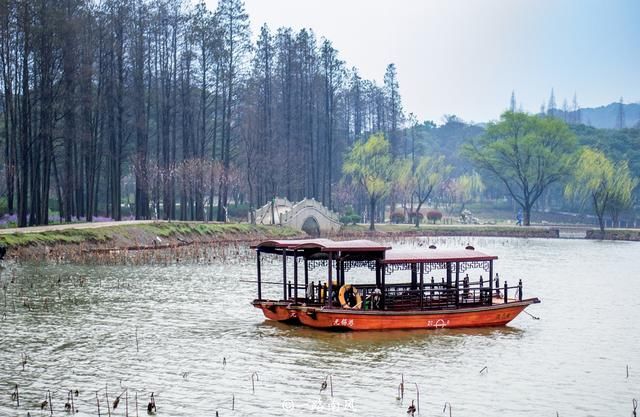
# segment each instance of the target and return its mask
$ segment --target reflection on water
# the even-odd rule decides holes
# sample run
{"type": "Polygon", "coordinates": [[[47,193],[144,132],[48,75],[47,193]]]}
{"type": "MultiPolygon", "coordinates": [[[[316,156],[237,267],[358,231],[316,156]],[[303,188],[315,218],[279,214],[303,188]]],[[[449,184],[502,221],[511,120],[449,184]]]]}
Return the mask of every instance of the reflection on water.
{"type": "MultiPolygon", "coordinates": [[[[416,384],[420,389],[421,416],[439,416],[446,401],[453,405],[454,415],[463,416],[630,415],[632,398],[640,396],[640,351],[637,346],[640,282],[637,278],[639,243],[525,239],[469,238],[426,238],[395,241],[394,247],[435,244],[439,247],[459,247],[471,242],[477,249],[499,255],[497,270],[509,282],[524,281],[525,296],[538,296],[543,303],[529,308],[541,321],[522,315],[505,328],[335,333],[267,321],[249,304],[255,293],[254,272],[254,260],[204,265],[141,266],[7,265],[0,278],[0,416],[40,415],[40,404],[50,390],[56,415],[62,414],[69,390],[80,390],[75,402],[81,416],[97,416],[96,392],[106,415],[105,385],[111,401],[128,387],[130,416],[137,396],[141,415],[152,391],[156,397],[160,416],[235,416],[328,415],[405,416],[409,401],[417,399],[416,384]],[[396,402],[397,388],[403,377],[405,381],[405,400],[396,402]],[[319,388],[330,373],[334,396],[319,388]],[[10,399],[16,383],[20,388],[21,408],[10,399]],[[251,374],[259,375],[252,390],[251,374]],[[22,354],[29,356],[23,370],[22,354]]],[[[280,260],[263,264],[264,280],[280,280],[280,260]]],[[[356,283],[371,271],[353,271],[349,274],[356,283]]],[[[277,297],[282,287],[268,288],[266,296],[277,297]]],[[[125,415],[123,397],[113,416],[125,415]]],[[[324,271],[314,270],[312,280],[322,279],[324,271]]]]}
{"type": "Polygon", "coordinates": [[[265,320],[257,325],[258,331],[264,330],[264,334],[274,337],[291,338],[309,338],[319,342],[326,342],[325,349],[333,351],[344,349],[366,351],[384,349],[390,347],[395,348],[406,347],[413,348],[429,344],[435,341],[450,343],[452,347],[468,338],[481,337],[488,339],[517,338],[522,336],[523,330],[509,326],[497,327],[451,329],[421,330],[362,331],[358,332],[349,331],[341,332],[324,331],[299,325],[292,325],[269,320],[265,320]]]}

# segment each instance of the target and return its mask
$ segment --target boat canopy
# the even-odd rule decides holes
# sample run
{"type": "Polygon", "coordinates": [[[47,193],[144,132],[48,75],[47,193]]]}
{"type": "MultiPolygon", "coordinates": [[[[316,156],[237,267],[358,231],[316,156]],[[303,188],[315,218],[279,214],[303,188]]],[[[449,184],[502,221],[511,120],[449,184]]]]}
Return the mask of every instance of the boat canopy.
{"type": "MultiPolygon", "coordinates": [[[[399,286],[386,286],[385,276],[396,271],[411,271],[411,281],[408,291],[413,291],[423,287],[424,274],[436,270],[446,270],[446,279],[439,285],[448,290],[453,289],[454,277],[457,289],[461,273],[469,269],[483,268],[493,278],[493,262],[497,257],[477,251],[471,246],[461,249],[447,249],[439,250],[432,246],[423,249],[393,250],[389,247],[369,240],[357,240],[335,241],[328,239],[296,239],[292,240],[268,240],[250,247],[257,252],[258,301],[262,299],[261,253],[281,255],[283,260],[282,269],[283,300],[298,300],[298,290],[302,289],[312,294],[311,298],[329,306],[329,300],[333,300],[334,286],[343,287],[346,283],[345,273],[353,268],[362,267],[375,271],[375,283],[366,287],[360,286],[361,291],[372,291],[376,288],[382,288],[386,295],[392,287],[398,292],[399,286]],[[319,284],[314,287],[313,281],[309,284],[309,271],[319,267],[327,267],[327,281],[333,285],[319,284]],[[287,281],[287,257],[293,257],[293,283],[287,281]],[[298,267],[300,263],[304,265],[304,286],[299,286],[298,275],[298,267]],[[298,262],[301,257],[303,262],[298,262]]],[[[493,280],[489,279],[488,292],[492,294],[493,280]]],[[[431,288],[435,285],[432,281],[431,288]]]]}
{"type": "Polygon", "coordinates": [[[339,253],[344,257],[351,253],[359,253],[366,256],[366,253],[372,253],[372,259],[380,259],[383,264],[418,263],[478,262],[495,260],[499,257],[477,251],[470,247],[466,249],[396,249],[368,240],[357,240],[335,241],[323,238],[314,239],[272,240],[264,241],[250,247],[262,252],[277,253],[300,251],[308,254],[317,253],[339,253]]]}
{"type": "Polygon", "coordinates": [[[490,255],[471,249],[445,249],[443,250],[435,249],[411,250],[399,249],[386,251],[385,258],[381,263],[385,264],[416,263],[437,263],[460,262],[466,262],[489,261],[498,259],[497,256],[490,255]]]}
{"type": "Polygon", "coordinates": [[[251,246],[251,249],[262,249],[275,248],[291,250],[295,249],[298,246],[307,243],[311,243],[319,245],[325,244],[327,242],[333,242],[329,239],[299,239],[295,240],[268,240],[251,246]]]}
{"type": "Polygon", "coordinates": [[[277,240],[270,240],[262,242],[251,248],[266,252],[281,252],[284,250],[290,251],[299,250],[308,250],[324,252],[385,252],[392,248],[369,240],[357,240],[337,241],[322,239],[277,240]]]}

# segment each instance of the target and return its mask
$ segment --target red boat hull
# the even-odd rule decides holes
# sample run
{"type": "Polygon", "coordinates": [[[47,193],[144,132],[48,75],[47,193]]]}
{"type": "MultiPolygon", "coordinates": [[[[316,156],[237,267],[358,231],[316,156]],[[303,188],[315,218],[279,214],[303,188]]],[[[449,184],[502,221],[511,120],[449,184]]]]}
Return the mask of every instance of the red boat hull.
{"type": "Polygon", "coordinates": [[[297,311],[293,309],[289,309],[290,304],[289,302],[267,301],[259,301],[257,300],[253,302],[253,306],[261,310],[266,318],[271,320],[290,323],[299,323],[299,320],[297,316],[297,311]]]}
{"type": "Polygon", "coordinates": [[[540,301],[536,298],[516,302],[471,308],[464,308],[452,310],[418,311],[392,312],[388,311],[366,311],[335,309],[324,309],[313,307],[291,307],[288,309],[297,311],[297,317],[302,324],[315,328],[335,330],[389,330],[412,329],[426,329],[503,326],[511,321],[529,305],[540,301]]]}

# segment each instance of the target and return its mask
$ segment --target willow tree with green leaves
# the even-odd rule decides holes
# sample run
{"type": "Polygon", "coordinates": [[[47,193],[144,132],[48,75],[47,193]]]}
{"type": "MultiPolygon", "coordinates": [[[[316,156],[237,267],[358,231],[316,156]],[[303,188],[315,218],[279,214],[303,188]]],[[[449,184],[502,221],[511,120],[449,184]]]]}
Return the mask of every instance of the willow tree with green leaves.
{"type": "Polygon", "coordinates": [[[365,141],[363,140],[356,142],[351,150],[347,155],[343,167],[344,174],[350,176],[353,181],[362,186],[367,194],[369,200],[370,214],[370,231],[375,230],[375,221],[376,206],[380,199],[384,198],[391,191],[391,181],[393,177],[393,169],[390,151],[390,144],[385,138],[383,134],[374,134],[365,141]]]}
{"type": "Polygon", "coordinates": [[[475,171],[470,174],[464,174],[452,179],[446,180],[440,191],[440,196],[441,200],[448,208],[449,215],[456,211],[460,214],[464,211],[465,207],[484,192],[486,187],[482,180],[481,176],[475,171]],[[459,208],[456,208],[456,203],[459,203],[459,208]]]}
{"type": "Polygon", "coordinates": [[[447,164],[444,156],[421,156],[415,163],[415,167],[410,164],[404,164],[401,176],[409,177],[407,181],[412,195],[416,199],[417,203],[414,217],[414,225],[419,228],[420,218],[418,214],[423,205],[437,188],[447,180],[453,170],[452,166],[447,164]]]}
{"type": "Polygon", "coordinates": [[[616,192],[608,208],[608,211],[614,224],[618,223],[620,214],[625,211],[632,209],[635,203],[634,191],[638,184],[638,178],[634,177],[630,169],[628,161],[620,161],[616,164],[617,182],[616,192]]]}
{"type": "Polygon", "coordinates": [[[604,217],[606,212],[612,210],[622,210],[631,206],[633,202],[633,191],[638,184],[638,180],[631,175],[627,161],[621,161],[614,163],[607,158],[602,152],[586,147],[581,150],[576,160],[574,176],[565,188],[565,195],[568,199],[577,200],[581,205],[590,202],[599,223],[600,230],[603,234],[605,228],[604,217]]]}
{"type": "Polygon", "coordinates": [[[576,145],[576,138],[565,123],[559,119],[533,116],[524,113],[504,112],[498,123],[491,123],[483,136],[465,145],[464,154],[481,170],[488,173],[504,184],[508,192],[522,209],[524,216],[524,225],[530,225],[532,207],[547,188],[567,176],[576,145]]]}

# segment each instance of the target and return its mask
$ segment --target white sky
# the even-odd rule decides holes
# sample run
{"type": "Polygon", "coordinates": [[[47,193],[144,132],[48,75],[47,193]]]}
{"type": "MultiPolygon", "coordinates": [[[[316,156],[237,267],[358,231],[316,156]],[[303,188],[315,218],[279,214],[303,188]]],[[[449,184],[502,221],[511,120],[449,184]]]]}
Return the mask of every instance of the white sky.
{"type": "Polygon", "coordinates": [[[393,1],[363,0],[245,0],[254,36],[265,21],[274,32],[279,26],[289,26],[296,30],[305,27],[313,29],[317,36],[330,39],[347,65],[358,67],[362,76],[381,82],[387,64],[393,62],[397,66],[401,92],[406,113],[414,112],[420,120],[427,119],[439,122],[444,114],[455,114],[467,120],[484,121],[495,119],[507,108],[512,89],[525,110],[538,111],[543,101],[547,101],[551,88],[555,88],[556,102],[560,108],[565,97],[570,103],[575,91],[582,107],[604,105],[624,97],[626,103],[640,100],[640,0],[397,0],[393,1]]]}

